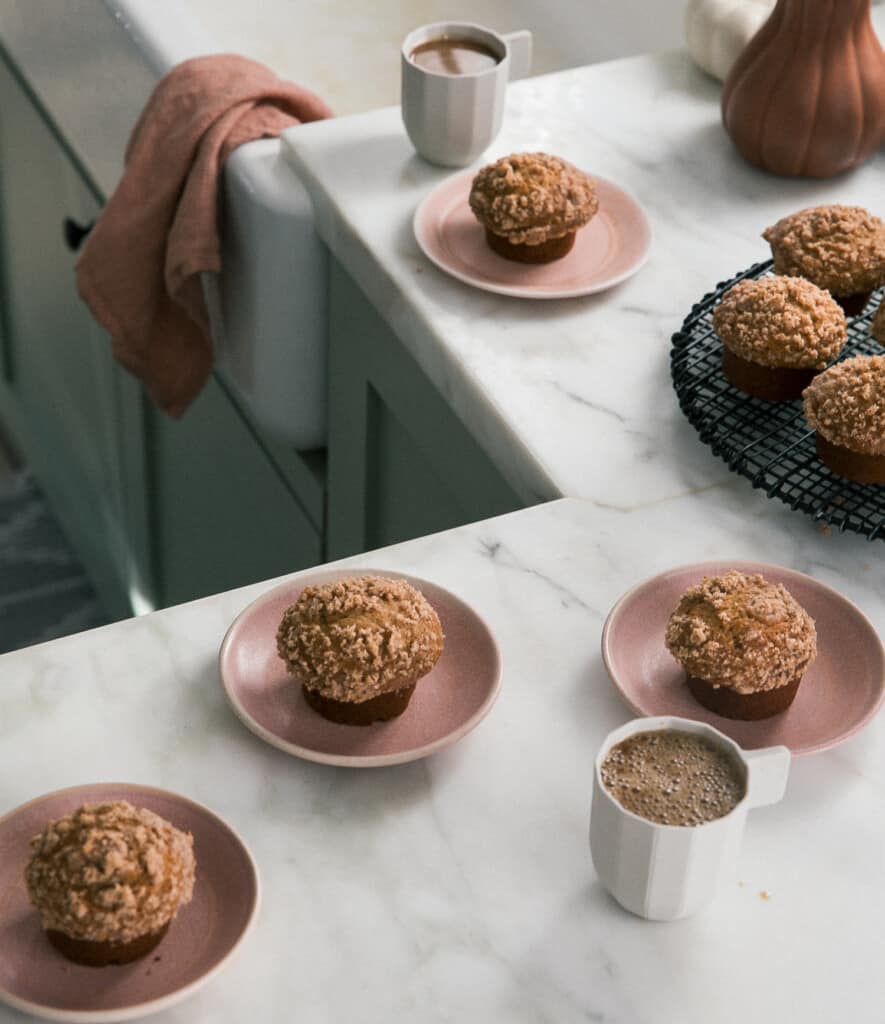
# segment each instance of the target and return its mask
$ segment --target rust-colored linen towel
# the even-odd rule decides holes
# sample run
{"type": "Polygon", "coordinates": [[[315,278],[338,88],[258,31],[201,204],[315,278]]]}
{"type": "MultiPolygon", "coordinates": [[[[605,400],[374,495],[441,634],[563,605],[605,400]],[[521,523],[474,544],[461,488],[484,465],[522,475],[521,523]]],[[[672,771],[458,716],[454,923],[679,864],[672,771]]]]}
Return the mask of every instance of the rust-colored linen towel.
{"type": "Polygon", "coordinates": [[[99,323],[111,334],[113,357],[141,380],[152,399],[171,416],[180,416],[201,390],[212,367],[212,349],[199,274],[220,270],[219,201],[220,174],[226,156],[239,145],[263,137],[274,137],[289,126],[333,116],[328,107],[310,91],[280,79],[264,65],[237,55],[225,54],[192,59],[173,68],[157,85],[133,131],[126,150],[124,175],[88,237],[76,267],[77,288],[99,323]]]}

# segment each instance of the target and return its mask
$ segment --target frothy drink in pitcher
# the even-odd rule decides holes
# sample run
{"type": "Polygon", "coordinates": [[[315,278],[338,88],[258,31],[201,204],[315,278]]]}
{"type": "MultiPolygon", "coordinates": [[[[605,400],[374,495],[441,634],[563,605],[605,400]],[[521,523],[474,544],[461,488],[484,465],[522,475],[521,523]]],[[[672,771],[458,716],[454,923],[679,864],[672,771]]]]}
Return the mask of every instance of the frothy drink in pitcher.
{"type": "Polygon", "coordinates": [[[467,39],[442,37],[422,43],[414,48],[409,55],[409,61],[427,71],[438,74],[457,75],[471,74],[487,70],[500,62],[499,56],[482,43],[467,39]]]}
{"type": "Polygon", "coordinates": [[[680,826],[696,826],[722,817],[730,812],[745,795],[746,785],[742,768],[729,753],[703,736],[681,730],[665,729],[634,734],[612,748],[601,765],[601,773],[604,786],[622,807],[652,822],[680,826]]]}

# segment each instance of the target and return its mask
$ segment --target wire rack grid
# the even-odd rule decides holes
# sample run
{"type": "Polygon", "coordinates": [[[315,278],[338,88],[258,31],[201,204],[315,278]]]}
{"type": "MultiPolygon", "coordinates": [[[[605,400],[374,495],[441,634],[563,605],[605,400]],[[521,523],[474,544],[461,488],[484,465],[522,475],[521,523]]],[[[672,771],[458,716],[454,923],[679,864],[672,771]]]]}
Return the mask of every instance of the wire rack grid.
{"type": "MultiPolygon", "coordinates": [[[[762,278],[772,273],[771,260],[756,264],[719,285],[696,304],[672,338],[671,376],[681,409],[705,443],[734,471],[749,479],[753,486],[831,528],[863,534],[869,539],[885,539],[885,486],[854,483],[831,472],[816,456],[814,434],[805,419],[801,400],[773,403],[748,396],[729,383],[721,371],[721,343],[713,330],[712,311],[725,292],[741,280],[762,278]]],[[[870,335],[871,319],[882,298],[881,291],[873,295],[862,315],[848,318],[848,341],[840,357],[881,354],[885,351],[870,335]]]]}

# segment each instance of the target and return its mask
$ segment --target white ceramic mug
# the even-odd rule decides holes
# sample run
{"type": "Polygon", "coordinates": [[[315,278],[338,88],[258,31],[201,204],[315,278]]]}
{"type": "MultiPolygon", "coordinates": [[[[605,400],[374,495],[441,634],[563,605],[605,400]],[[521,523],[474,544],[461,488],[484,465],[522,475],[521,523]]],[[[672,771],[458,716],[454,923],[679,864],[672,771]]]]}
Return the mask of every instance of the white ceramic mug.
{"type": "Polygon", "coordinates": [[[784,795],[791,757],[788,748],[779,746],[746,752],[721,732],[703,723],[667,715],[634,720],[608,734],[596,758],[590,824],[590,845],[593,862],[601,882],[624,908],[648,920],[675,920],[694,913],[711,898],[720,882],[734,875],[748,809],[775,803],[784,795]],[[601,765],[612,747],[636,733],[673,729],[701,735],[730,753],[745,773],[745,795],[726,816],[697,826],[675,826],[653,823],[623,808],[602,784],[601,765]]]}
{"type": "Polygon", "coordinates": [[[501,35],[491,30],[469,22],[441,22],[420,27],[406,37],[401,50],[401,100],[403,121],[408,135],[419,154],[431,163],[453,167],[466,166],[487,148],[500,130],[507,81],[526,75],[530,69],[532,37],[530,32],[522,31],[501,35]],[[463,74],[444,74],[419,67],[409,58],[417,46],[439,38],[462,39],[481,44],[498,58],[497,64],[481,71],[463,74]]]}

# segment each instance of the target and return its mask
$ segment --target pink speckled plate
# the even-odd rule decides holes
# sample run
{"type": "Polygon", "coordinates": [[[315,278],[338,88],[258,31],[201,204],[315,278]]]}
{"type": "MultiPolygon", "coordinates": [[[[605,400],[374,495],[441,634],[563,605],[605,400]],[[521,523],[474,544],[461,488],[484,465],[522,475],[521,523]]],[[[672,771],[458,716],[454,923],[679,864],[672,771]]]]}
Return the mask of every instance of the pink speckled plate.
{"type": "Polygon", "coordinates": [[[730,561],[701,563],[678,567],[645,581],[627,592],[612,608],[602,632],[602,654],[610,676],[628,705],[643,716],[676,715],[709,723],[749,750],[783,744],[796,756],[826,750],[855,734],[876,714],[885,697],[885,651],[874,627],[856,606],[838,592],[807,575],[783,567],[753,562],[730,561]],[[760,574],[772,582],[782,583],[815,620],[818,637],[818,655],[804,676],[792,706],[782,714],[757,722],[734,721],[718,715],[697,704],[684,683],[684,673],[663,645],[666,625],[683,592],[706,576],[721,574],[731,569],[760,574]]]}
{"type": "Polygon", "coordinates": [[[626,280],[644,264],[648,256],[651,240],[650,226],[642,208],[634,198],[614,183],[594,175],[600,204],[598,213],[587,226],[578,231],[573,249],[563,258],[544,265],[530,266],[502,258],[487,246],[484,231],[470,210],[468,200],[472,180],[476,172],[472,169],[445,180],[421,202],[414,217],[414,231],[417,242],[427,257],[441,269],[463,282],[483,290],[522,298],[553,299],[589,295],[609,288],[626,280]]]}
{"type": "Polygon", "coordinates": [[[471,731],[489,711],[500,689],[502,663],[499,648],[487,624],[462,600],[435,584],[400,573],[368,569],[322,571],[282,585],[268,592],[243,611],[230,627],[221,648],[219,664],[224,689],[236,715],[258,736],[287,753],[320,763],[357,767],[377,767],[417,760],[454,743],[471,731]],[[393,720],[364,727],[341,725],[327,721],[305,703],[301,690],[276,653],[275,634],[286,608],[295,602],[304,587],[362,574],[406,579],[421,591],[439,615],[445,636],[444,652],[433,670],[419,681],[406,712],[393,720]]]}
{"type": "Polygon", "coordinates": [[[24,1012],[49,1020],[97,1024],[140,1017],[171,1007],[196,991],[222,969],[250,928],[259,906],[260,888],[256,867],[245,845],[227,824],[206,808],[182,796],[151,787],[119,783],[102,783],[63,789],[30,801],[0,818],[0,1000],[24,1012]],[[161,943],[146,957],[129,965],[93,968],[72,964],[48,943],[41,929],[39,916],[29,903],[22,873],[29,856],[29,840],[50,821],[71,812],[81,804],[122,799],[150,810],[193,835],[197,869],[193,900],[178,913],[161,943]]]}

